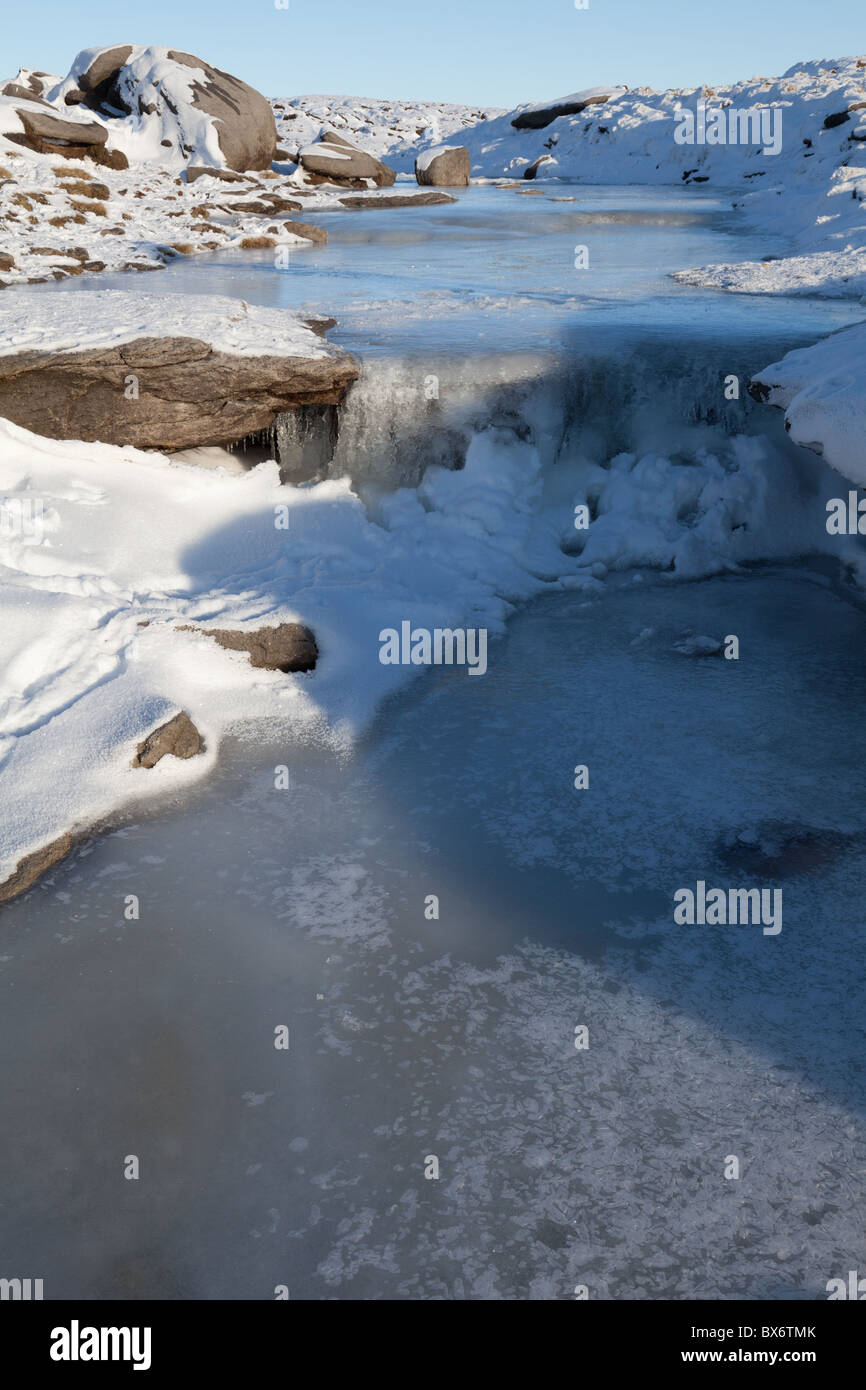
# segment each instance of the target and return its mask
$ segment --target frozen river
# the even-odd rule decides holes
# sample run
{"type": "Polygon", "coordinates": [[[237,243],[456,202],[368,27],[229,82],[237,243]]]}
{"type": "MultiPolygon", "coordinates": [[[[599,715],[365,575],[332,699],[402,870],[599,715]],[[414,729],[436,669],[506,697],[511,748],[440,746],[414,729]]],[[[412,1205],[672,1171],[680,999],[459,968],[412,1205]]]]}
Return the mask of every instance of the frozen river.
{"type": "MultiPolygon", "coordinates": [[[[126,817],[4,911],[0,971],[3,1132],[0,1197],[4,1273],[44,1279],[46,1298],[205,1298],[426,1299],[708,1298],[814,1298],[863,1260],[859,1215],[866,1197],[863,1046],[864,702],[866,667],[863,601],[832,556],[791,554],[773,533],[772,505],[740,570],[685,584],[639,550],[610,558],[597,589],[559,589],[516,608],[503,637],[492,638],[486,677],[431,670],[382,706],[363,738],[340,753],[261,726],[237,730],[212,779],[173,804],[126,817]],[[753,926],[676,925],[673,894],[701,880],[709,887],[781,889],[785,920],[777,936],[753,926]],[[689,635],[739,638],[740,660],[688,655],[689,635]],[[589,768],[589,787],[575,788],[575,767],[589,768]]],[[[394,481],[411,481],[444,431],[458,455],[466,440],[504,431],[539,450],[546,499],[565,497],[580,459],[651,447],[695,465],[735,435],[772,440],[767,488],[789,486],[823,515],[824,465],[786,442],[779,417],[744,400],[725,404],[719,383],[862,316],[852,304],[702,294],[673,285],[668,270],[780,249],[736,230],[723,204],[699,193],[553,187],[536,196],[478,188],[453,208],[331,215],[329,247],[297,253],[283,273],[264,254],[173,266],[158,286],[333,312],[337,339],[364,359],[365,376],[346,407],[331,472],[354,468],[373,515],[394,481]],[[407,393],[420,377],[437,376],[442,414],[407,423],[407,393]],[[574,270],[576,244],[589,245],[590,270],[574,270]]]]}

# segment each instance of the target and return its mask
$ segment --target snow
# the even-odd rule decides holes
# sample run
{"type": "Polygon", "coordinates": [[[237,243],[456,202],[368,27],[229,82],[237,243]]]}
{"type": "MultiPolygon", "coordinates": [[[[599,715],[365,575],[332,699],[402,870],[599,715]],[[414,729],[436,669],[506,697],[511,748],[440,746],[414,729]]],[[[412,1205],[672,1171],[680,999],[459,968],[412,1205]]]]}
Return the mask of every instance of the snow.
{"type": "Polygon", "coordinates": [[[329,130],[335,131],[365,152],[390,164],[392,152],[410,150],[421,142],[439,145],[468,128],[503,115],[502,108],[475,107],[436,102],[390,101],[350,96],[307,95],[290,98],[277,98],[272,101],[278,132],[278,145],[296,155],[301,148],[314,142],[329,130]]]}
{"type": "Polygon", "coordinates": [[[349,748],[383,701],[417,670],[381,665],[378,633],[408,620],[419,627],[485,627],[495,639],[516,603],[558,588],[602,592],[601,576],[644,564],[683,579],[724,572],[750,559],[791,555],[828,543],[813,480],[791,487],[791,463],[765,441],[704,435],[690,462],[623,454],[606,465],[580,456],[556,470],[556,493],[550,495],[537,449],[505,429],[478,430],[461,471],[430,467],[418,489],[403,488],[379,499],[374,519],[345,478],[297,488],[282,487],[273,462],[241,474],[213,467],[205,469],[130,448],[45,440],[0,420],[0,562],[4,577],[0,598],[5,660],[0,678],[0,766],[6,775],[0,880],[29,852],[74,826],[88,827],[123,805],[185,786],[211,770],[225,733],[260,720],[349,748]],[[252,669],[244,653],[228,652],[181,625],[254,628],[301,620],[315,631],[321,654],[316,672],[291,677],[252,669]],[[182,708],[205,737],[207,753],[184,762],[165,757],[152,771],[130,768],[135,744],[182,708]],[[599,516],[586,533],[573,530],[574,505],[594,501],[599,516]],[[277,507],[288,506],[289,529],[276,526],[277,507]],[[39,527],[14,524],[40,510],[39,527]]]}
{"type": "Polygon", "coordinates": [[[144,338],[159,338],[180,335],[205,341],[216,351],[242,356],[283,356],[318,358],[331,355],[332,350],[299,316],[288,311],[251,305],[242,300],[213,295],[178,295],[97,289],[87,295],[86,304],[71,290],[9,299],[0,332],[0,357],[28,351],[75,352],[120,345],[144,338]]]}
{"type": "Polygon", "coordinates": [[[863,449],[866,436],[866,325],[857,325],[831,335],[810,347],[789,352],[780,362],[772,364],[757,374],[753,380],[768,387],[770,403],[784,408],[790,436],[795,442],[817,450],[834,469],[859,486],[866,486],[866,456],[863,449]]]}

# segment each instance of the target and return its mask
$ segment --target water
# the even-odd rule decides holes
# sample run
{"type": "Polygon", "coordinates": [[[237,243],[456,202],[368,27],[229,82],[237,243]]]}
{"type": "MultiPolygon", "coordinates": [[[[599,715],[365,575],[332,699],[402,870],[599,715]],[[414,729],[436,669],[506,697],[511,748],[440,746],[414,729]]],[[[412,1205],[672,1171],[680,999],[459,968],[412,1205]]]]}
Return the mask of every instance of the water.
{"type": "MultiPolygon", "coordinates": [[[[831,564],[813,560],[684,585],[653,574],[614,576],[597,597],[565,592],[524,606],[492,648],[486,677],[431,671],[384,707],[366,738],[345,756],[250,728],[225,748],[217,775],[178,802],[125,818],[3,912],[2,978],[3,1269],[45,1279],[46,1297],[266,1298],[286,1284],[293,1298],[569,1299],[581,1283],[597,1298],[814,1298],[861,1258],[856,1212],[866,1198],[862,890],[865,868],[862,710],[866,676],[862,605],[831,564]],[[719,886],[782,888],[784,928],[674,926],[673,893],[702,879],[719,886]],[[740,661],[685,656],[673,649],[685,631],[740,637],[740,661]],[[275,789],[274,767],[290,766],[290,790],[275,789]],[[590,789],[574,790],[576,765],[590,767],[590,789]],[[140,898],[140,920],[124,920],[127,895],[140,898]],[[140,1159],[139,1181],[122,1177],[128,1155],[140,1159]],[[740,1158],[740,1180],[724,1180],[728,1155],[740,1158]],[[575,1050],[576,1026],[589,1028],[589,1050],[575,1050]],[[289,1028],[289,1051],[273,1047],[280,1026],[289,1028]]],[[[461,201],[458,245],[423,240],[455,208],[337,217],[330,247],[298,274],[231,259],[167,270],[160,284],[245,294],[306,295],[342,319],[337,336],[379,363],[366,405],[386,414],[387,383],[435,346],[456,373],[490,322],[499,337],[478,358],[501,364],[514,348],[545,364],[516,408],[538,435],[555,405],[571,422],[549,435],[548,470],[574,435],[576,409],[563,394],[581,364],[567,335],[611,324],[583,402],[627,435],[670,393],[673,416],[729,362],[859,317],[849,305],[698,296],[664,283],[658,268],[732,256],[732,236],[711,197],[574,189],[589,206],[701,216],[656,228],[632,221],[611,234],[623,259],[593,281],[593,304],[560,305],[531,227],[540,200],[486,189],[461,201]],[[400,351],[366,302],[404,277],[421,235],[434,296],[465,299],[458,313],[395,316],[400,351]],[[533,309],[479,307],[472,296],[514,297],[517,280],[533,309]],[[673,328],[705,339],[697,359],[663,341],[673,328]],[[636,344],[631,372],[616,373],[617,344],[636,344]],[[668,374],[676,359],[688,384],[679,396],[668,374]]],[[[482,424],[492,406],[483,376],[465,381],[465,398],[482,424]]],[[[403,436],[394,443],[393,466],[411,471],[403,436]]],[[[544,245],[565,247],[575,234],[570,222],[544,245]]],[[[542,216],[570,217],[574,205],[549,203],[542,216]]]]}
{"type": "MultiPolygon", "coordinates": [[[[275,271],[273,251],[225,251],[174,260],[164,271],[137,279],[121,274],[78,277],[63,286],[74,292],[131,288],[149,293],[218,293],[260,304],[330,314],[340,323],[331,338],[366,358],[551,351],[587,346],[587,339],[610,334],[667,341],[673,332],[692,339],[784,336],[815,337],[863,317],[862,309],[851,303],[698,292],[669,280],[672,272],[697,265],[783,254],[786,238],[745,232],[725,197],[697,190],[562,185],[527,192],[481,187],[460,194],[458,205],[356,212],[305,212],[300,215],[328,229],[329,243],[293,252],[287,270],[275,271]],[[589,269],[575,269],[575,247],[588,247],[589,269]]],[[[26,293],[52,293],[52,285],[35,285],[26,293]]]]}

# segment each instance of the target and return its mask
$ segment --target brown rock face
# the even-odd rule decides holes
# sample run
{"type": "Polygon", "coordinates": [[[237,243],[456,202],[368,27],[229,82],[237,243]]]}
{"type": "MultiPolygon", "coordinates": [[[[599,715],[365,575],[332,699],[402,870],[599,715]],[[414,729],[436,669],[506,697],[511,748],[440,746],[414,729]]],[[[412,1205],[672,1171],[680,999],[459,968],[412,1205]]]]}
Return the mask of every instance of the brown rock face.
{"type": "Polygon", "coordinates": [[[444,150],[430,161],[426,168],[421,168],[417,161],[415,168],[416,178],[419,185],[439,187],[469,187],[471,175],[470,158],[468,148],[459,146],[444,150]]]}
{"type": "Polygon", "coordinates": [[[313,633],[303,624],[290,623],[272,627],[266,627],[253,631],[207,629],[193,628],[214,640],[225,649],[249,653],[251,667],[288,673],[309,671],[315,668],[318,657],[318,647],[313,633]]]}
{"type": "Polygon", "coordinates": [[[205,83],[193,82],[194,104],[216,119],[218,140],[229,168],[235,170],[268,169],[276,154],[276,126],[272,108],[266,98],[242,81],[186,53],[170,50],[168,57],[182,65],[205,70],[205,83]]]}
{"type": "Polygon", "coordinates": [[[204,747],[201,736],[186,712],[181,712],[172,719],[152,732],[146,739],[137,745],[137,751],[131,765],[135,767],[153,768],[164,756],[170,755],[185,760],[202,752],[204,747]]]}
{"type": "Polygon", "coordinates": [[[33,351],[0,357],[0,414],[22,427],[50,438],[84,440],[168,450],[236,442],[251,433],[269,427],[278,413],[309,404],[338,404],[360,371],[354,359],[336,349],[321,358],[235,356],[217,351],[195,337],[143,338],[124,345],[70,353],[33,351]],[[128,399],[129,376],[137,377],[137,399],[128,399]]]}
{"type": "Polygon", "coordinates": [[[396,172],[372,156],[358,149],[336,133],[329,131],[314,145],[299,153],[299,162],[306,172],[317,177],[321,181],[348,187],[365,187],[365,180],[372,180],[377,187],[391,187],[396,179],[396,172]]]}

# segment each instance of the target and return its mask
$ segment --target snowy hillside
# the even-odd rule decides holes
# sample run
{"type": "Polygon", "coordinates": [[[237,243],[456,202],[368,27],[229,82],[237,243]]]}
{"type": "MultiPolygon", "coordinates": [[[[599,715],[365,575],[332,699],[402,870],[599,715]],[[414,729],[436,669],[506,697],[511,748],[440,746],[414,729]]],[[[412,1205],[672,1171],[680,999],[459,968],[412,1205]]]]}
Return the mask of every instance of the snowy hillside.
{"type": "Polygon", "coordinates": [[[685,283],[754,292],[866,294],[866,57],[798,63],[779,78],[752,78],[729,86],[655,91],[647,87],[620,92],[575,114],[556,115],[542,127],[524,125],[520,117],[543,108],[521,108],[466,131],[461,138],[470,150],[473,178],[521,178],[541,159],[535,177],[595,184],[693,184],[735,192],[736,203],[758,227],[791,235],[799,255],[795,258],[685,272],[685,283]],[[762,129],[744,112],[765,107],[762,129]],[[688,131],[686,111],[694,117],[694,130],[688,131]],[[725,112],[724,122],[712,118],[713,110],[725,112]]]}

